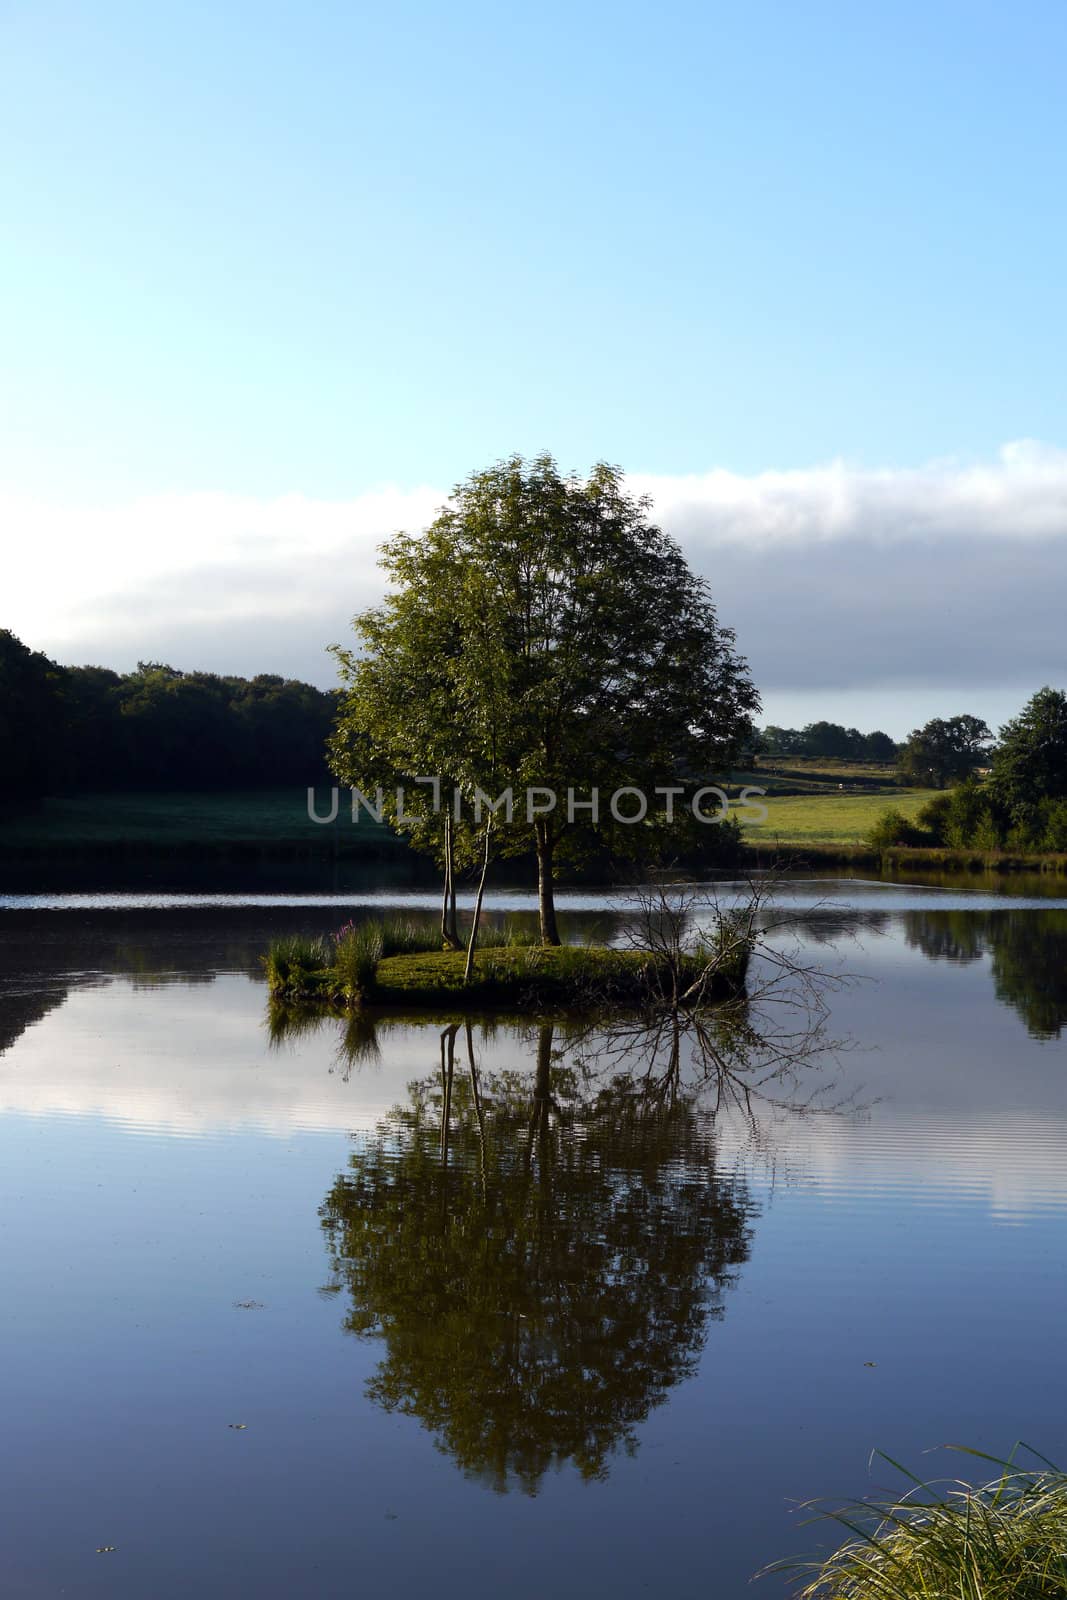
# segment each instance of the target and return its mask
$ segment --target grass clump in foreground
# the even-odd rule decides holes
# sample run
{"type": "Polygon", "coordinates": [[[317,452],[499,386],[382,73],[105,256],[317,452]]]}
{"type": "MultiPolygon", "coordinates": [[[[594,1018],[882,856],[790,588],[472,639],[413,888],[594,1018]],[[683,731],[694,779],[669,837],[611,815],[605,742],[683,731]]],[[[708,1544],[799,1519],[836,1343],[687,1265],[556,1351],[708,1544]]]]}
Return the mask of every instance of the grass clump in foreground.
{"type": "Polygon", "coordinates": [[[1037,1471],[1024,1471],[1010,1461],[998,1462],[1002,1473],[985,1487],[956,1486],[946,1491],[922,1482],[891,1461],[914,1485],[904,1498],[886,1503],[858,1502],[831,1516],[858,1536],[816,1567],[814,1576],[799,1593],[798,1600],[1062,1600],[1067,1594],[1067,1475],[1046,1463],[1037,1471]]]}

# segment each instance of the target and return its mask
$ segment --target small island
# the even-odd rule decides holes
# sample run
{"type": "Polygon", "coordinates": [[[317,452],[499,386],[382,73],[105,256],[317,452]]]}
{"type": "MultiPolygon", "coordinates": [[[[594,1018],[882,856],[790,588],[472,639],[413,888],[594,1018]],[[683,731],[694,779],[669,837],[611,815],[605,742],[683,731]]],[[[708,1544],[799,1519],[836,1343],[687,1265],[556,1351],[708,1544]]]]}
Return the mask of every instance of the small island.
{"type": "Polygon", "coordinates": [[[291,937],[274,941],[264,959],[271,1001],[289,1006],[338,1012],[453,1007],[506,1010],[520,1013],[613,1006],[627,1007],[670,1006],[691,1008],[742,997],[753,945],[747,930],[739,925],[717,929],[711,939],[683,946],[678,940],[664,940],[660,949],[583,944],[541,945],[513,926],[483,930],[478,950],[442,949],[436,931],[417,922],[396,918],[349,923],[335,933],[315,939],[291,937]]]}

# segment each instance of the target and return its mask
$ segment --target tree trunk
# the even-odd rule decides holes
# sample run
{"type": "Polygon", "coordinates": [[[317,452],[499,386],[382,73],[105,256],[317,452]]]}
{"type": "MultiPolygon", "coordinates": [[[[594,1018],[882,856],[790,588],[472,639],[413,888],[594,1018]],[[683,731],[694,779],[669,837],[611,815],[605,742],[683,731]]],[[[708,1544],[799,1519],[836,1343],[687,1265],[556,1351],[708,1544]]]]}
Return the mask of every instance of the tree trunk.
{"type": "Polygon", "coordinates": [[[471,978],[480,922],[486,878],[490,861],[492,821],[493,815],[491,811],[486,824],[483,864],[477,892],[467,951],[464,975],[464,983],[468,983],[471,978]]]}
{"type": "Polygon", "coordinates": [[[541,939],[543,946],[558,946],[561,942],[558,931],[554,899],[553,861],[554,841],[547,827],[542,823],[537,823],[535,832],[538,866],[538,892],[541,939]]]}

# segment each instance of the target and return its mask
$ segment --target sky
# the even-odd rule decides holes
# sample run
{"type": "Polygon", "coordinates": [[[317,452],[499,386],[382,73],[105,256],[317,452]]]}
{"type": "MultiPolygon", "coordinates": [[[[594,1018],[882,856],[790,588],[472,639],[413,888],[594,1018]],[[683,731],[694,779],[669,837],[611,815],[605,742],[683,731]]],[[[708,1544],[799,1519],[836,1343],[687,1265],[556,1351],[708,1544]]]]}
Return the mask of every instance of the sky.
{"type": "Polygon", "coordinates": [[[1064,315],[1067,8],[1060,3],[846,3],[447,5],[0,3],[0,623],[61,660],[129,667],[139,658],[232,672],[281,671],[332,683],[325,647],[381,589],[374,548],[393,528],[423,526],[459,478],[505,454],[551,449],[565,468],[618,461],[707,578],[764,695],[766,720],[795,724],[823,716],[900,735],[930,715],[970,711],[1000,723],[1044,682],[1065,683],[1062,611],[1067,573],[1067,440],[1064,315]]]}

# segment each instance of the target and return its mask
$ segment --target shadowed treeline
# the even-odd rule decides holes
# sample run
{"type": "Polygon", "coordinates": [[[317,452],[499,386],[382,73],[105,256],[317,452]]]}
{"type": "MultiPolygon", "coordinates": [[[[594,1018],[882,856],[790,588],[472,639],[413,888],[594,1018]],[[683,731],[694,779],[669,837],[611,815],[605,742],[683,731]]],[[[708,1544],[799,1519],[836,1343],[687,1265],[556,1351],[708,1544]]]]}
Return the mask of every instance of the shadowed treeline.
{"type": "Polygon", "coordinates": [[[247,679],[179,669],[156,662],[140,663],[136,671],[124,675],[100,666],[64,667],[29,649],[10,632],[0,629],[0,769],[6,777],[0,804],[31,800],[48,793],[135,790],[221,790],[284,785],[304,786],[326,778],[324,747],[336,708],[336,696],[307,684],[269,674],[247,679]]]}

